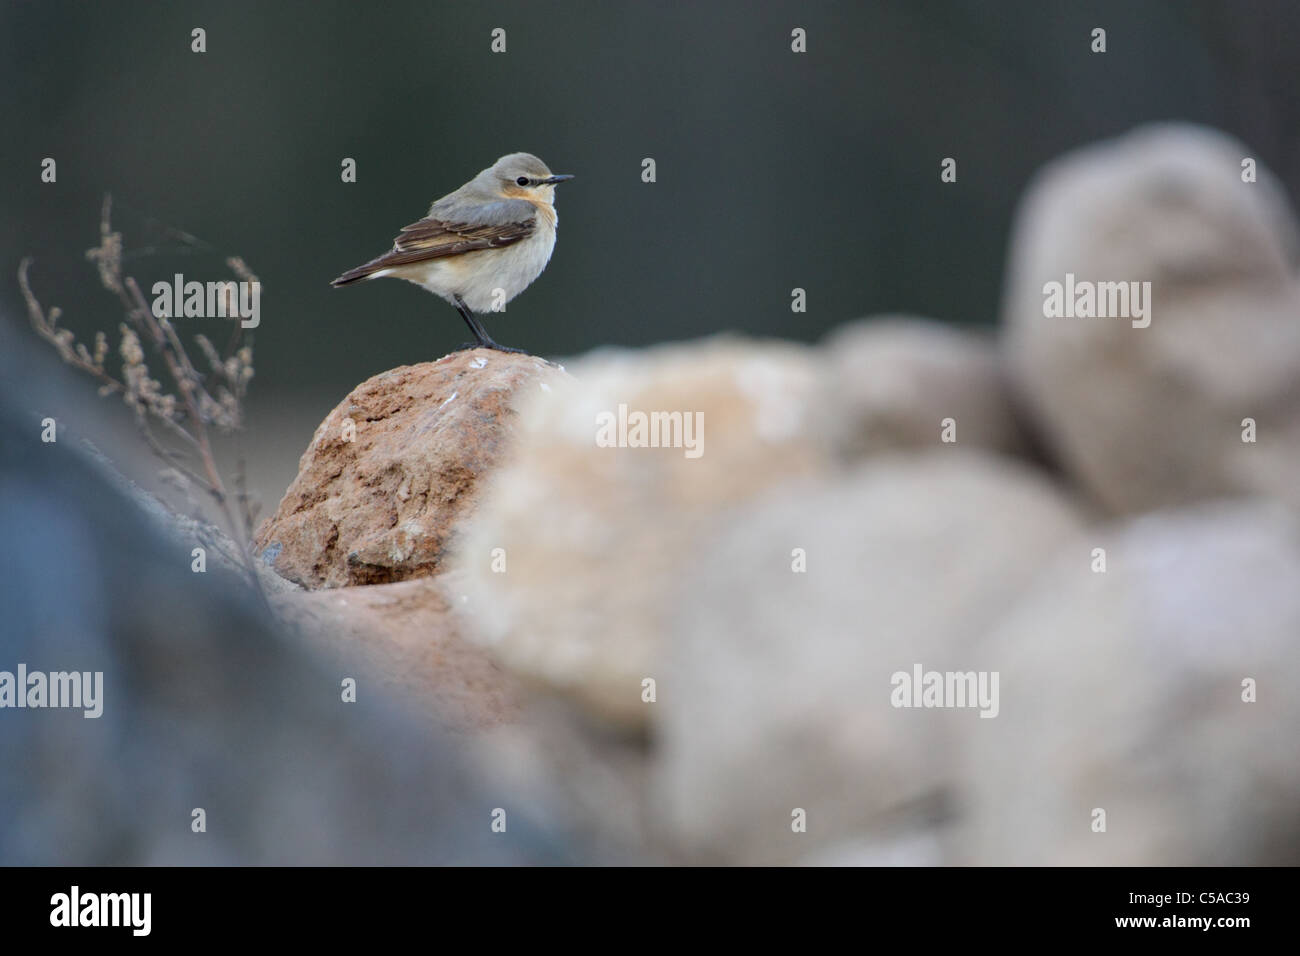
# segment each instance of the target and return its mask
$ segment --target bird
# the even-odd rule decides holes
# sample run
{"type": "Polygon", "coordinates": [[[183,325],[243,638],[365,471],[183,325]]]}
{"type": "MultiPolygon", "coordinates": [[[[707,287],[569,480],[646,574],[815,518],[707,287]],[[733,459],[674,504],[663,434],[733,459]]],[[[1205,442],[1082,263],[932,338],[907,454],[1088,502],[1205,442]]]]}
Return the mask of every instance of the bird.
{"type": "Polygon", "coordinates": [[[498,311],[533,282],[548,264],[556,241],[557,216],[554,206],[556,184],[575,178],[570,174],[553,174],[543,161],[531,153],[518,152],[503,156],[458,189],[433,202],[426,217],[402,228],[390,251],[335,278],[331,284],[340,287],[371,278],[396,277],[416,283],[447,301],[457,309],[477,341],[461,348],[481,347],[506,352],[524,352],[495,342],[474,313],[498,311]]]}

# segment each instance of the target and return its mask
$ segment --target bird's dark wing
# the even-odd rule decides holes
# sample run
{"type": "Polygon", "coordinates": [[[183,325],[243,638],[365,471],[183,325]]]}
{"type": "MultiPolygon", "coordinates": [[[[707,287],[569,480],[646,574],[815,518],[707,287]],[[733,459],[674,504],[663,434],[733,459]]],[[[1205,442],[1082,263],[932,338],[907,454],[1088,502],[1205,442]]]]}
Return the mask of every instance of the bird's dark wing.
{"type": "Polygon", "coordinates": [[[338,286],[362,279],[382,270],[429,260],[451,257],[478,250],[499,248],[513,244],[531,235],[537,224],[536,210],[531,203],[521,200],[504,200],[481,204],[477,208],[467,209],[464,205],[454,211],[456,218],[430,216],[404,227],[394,241],[394,248],[387,253],[338,277],[332,284],[338,286]]]}

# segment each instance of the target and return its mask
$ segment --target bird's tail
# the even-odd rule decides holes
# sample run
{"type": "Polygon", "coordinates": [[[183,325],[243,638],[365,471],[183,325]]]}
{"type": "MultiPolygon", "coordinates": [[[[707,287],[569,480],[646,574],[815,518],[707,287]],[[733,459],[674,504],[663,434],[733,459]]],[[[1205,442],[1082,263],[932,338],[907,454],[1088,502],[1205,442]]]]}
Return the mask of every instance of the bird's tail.
{"type": "Polygon", "coordinates": [[[364,279],[380,277],[381,274],[386,274],[387,268],[382,262],[383,257],[377,259],[352,269],[332,280],[331,285],[335,287],[341,287],[364,279]]]}

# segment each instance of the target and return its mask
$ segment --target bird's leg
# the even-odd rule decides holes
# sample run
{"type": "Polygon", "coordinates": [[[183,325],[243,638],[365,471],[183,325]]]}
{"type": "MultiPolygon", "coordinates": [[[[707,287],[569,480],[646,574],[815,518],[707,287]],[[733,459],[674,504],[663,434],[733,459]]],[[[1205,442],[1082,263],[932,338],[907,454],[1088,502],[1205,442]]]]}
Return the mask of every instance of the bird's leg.
{"type": "Polygon", "coordinates": [[[479,347],[490,347],[493,341],[484,328],[469,309],[460,295],[454,295],[455,306],[471,331],[479,347]]]}
{"type": "Polygon", "coordinates": [[[453,296],[456,307],[475,337],[477,345],[468,347],[480,347],[510,353],[525,353],[526,350],[507,347],[501,345],[493,340],[483,326],[468,308],[459,294],[453,296]]]}

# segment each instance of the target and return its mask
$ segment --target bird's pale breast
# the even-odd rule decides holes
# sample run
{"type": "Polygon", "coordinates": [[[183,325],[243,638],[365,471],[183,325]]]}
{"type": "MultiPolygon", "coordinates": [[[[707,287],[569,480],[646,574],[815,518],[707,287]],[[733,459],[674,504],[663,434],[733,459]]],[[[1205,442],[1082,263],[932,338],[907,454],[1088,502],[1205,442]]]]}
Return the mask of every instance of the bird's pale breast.
{"type": "Polygon", "coordinates": [[[472,311],[481,313],[492,311],[515,297],[537,278],[548,263],[557,237],[552,217],[539,216],[538,228],[527,238],[506,247],[476,251],[452,257],[413,264],[394,271],[396,275],[417,283],[454,304],[454,296],[458,294],[472,311]]]}

